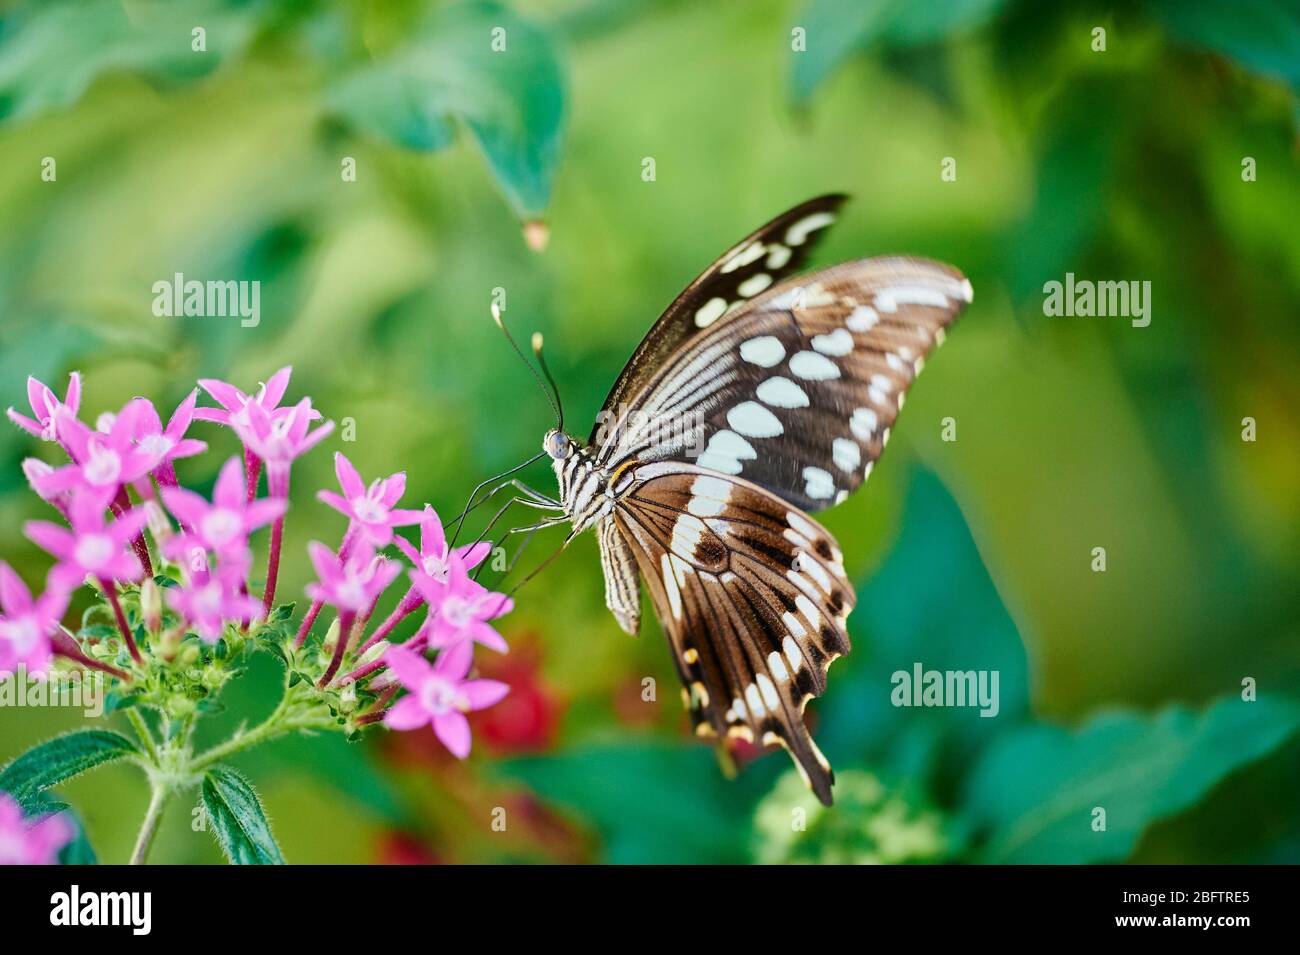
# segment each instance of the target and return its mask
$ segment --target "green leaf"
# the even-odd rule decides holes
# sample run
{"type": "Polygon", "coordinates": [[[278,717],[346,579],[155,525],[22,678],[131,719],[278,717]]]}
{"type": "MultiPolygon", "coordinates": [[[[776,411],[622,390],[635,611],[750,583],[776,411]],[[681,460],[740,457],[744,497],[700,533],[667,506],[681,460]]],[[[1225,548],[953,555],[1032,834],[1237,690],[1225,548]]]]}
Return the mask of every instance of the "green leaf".
{"type": "Polygon", "coordinates": [[[117,733],[101,730],[82,730],[56,737],[29,750],[0,770],[0,789],[13,794],[18,801],[25,804],[44,790],[104,763],[128,756],[139,755],[135,743],[117,733]]]}
{"type": "Polygon", "coordinates": [[[1013,863],[1085,863],[1122,860],[1132,852],[1142,832],[1155,821],[1190,808],[1232,772],[1263,757],[1291,739],[1300,729],[1300,703],[1288,700],[1243,701],[1230,696],[1199,714],[1177,705],[1148,716],[1120,712],[1098,716],[1074,731],[1045,725],[1026,727],[1007,735],[988,751],[973,773],[963,796],[964,810],[973,829],[983,835],[982,861],[1013,863]],[[1097,806],[1105,810],[1106,831],[1093,831],[1093,814],[1097,806]]]}
{"type": "Polygon", "coordinates": [[[202,797],[209,822],[222,849],[232,864],[284,864],[284,858],[272,835],[269,824],[259,799],[249,783],[233,770],[219,766],[208,770],[202,786],[202,797]]]}
{"type": "Polygon", "coordinates": [[[470,2],[433,10],[398,48],[379,60],[344,77],[328,97],[332,109],[350,124],[410,148],[437,150],[450,142],[453,120],[462,123],[477,141],[498,183],[519,216],[537,216],[547,204],[558,159],[565,100],[565,84],[553,43],[541,28],[494,2],[470,2]],[[493,50],[494,39],[504,38],[504,50],[493,50]]]}
{"type": "Polygon", "coordinates": [[[918,469],[911,477],[902,514],[901,536],[881,566],[858,589],[859,599],[850,623],[856,650],[831,670],[831,691],[816,705],[820,723],[817,738],[833,765],[861,760],[906,776],[940,764],[953,779],[990,738],[1027,718],[1029,693],[1027,660],[1019,633],[985,568],[959,508],[935,475],[918,469]],[[924,670],[980,671],[998,676],[996,716],[982,717],[978,706],[919,708],[893,705],[893,675],[900,671],[910,675],[918,662],[924,670]]]}
{"type": "Polygon", "coordinates": [[[126,6],[116,3],[49,2],[27,6],[5,23],[6,56],[0,63],[0,117],[10,121],[73,104],[100,75],[117,70],[139,71],[157,80],[188,81],[211,72],[230,52],[241,50],[253,32],[255,4],[238,4],[209,0],[185,11],[158,0],[146,0],[126,6]],[[206,31],[206,52],[193,52],[190,32],[198,25],[206,31]]]}
{"type": "Polygon", "coordinates": [[[1218,0],[1155,0],[1153,8],[1172,36],[1188,44],[1209,49],[1230,57],[1251,71],[1281,78],[1300,88],[1300,5],[1293,0],[1237,0],[1229,4],[1218,0]]]}
{"type": "Polygon", "coordinates": [[[540,757],[511,760],[497,765],[500,771],[527,784],[541,798],[571,808],[602,834],[607,862],[620,864],[733,863],[746,861],[750,812],[758,779],[765,775],[752,766],[738,781],[725,780],[711,751],[704,747],[655,744],[617,746],[592,746],[540,757]]]}
{"type": "Polygon", "coordinates": [[[804,9],[795,25],[806,30],[806,49],[793,51],[790,78],[791,94],[796,102],[804,102],[820,83],[851,55],[874,45],[905,47],[939,41],[956,32],[975,28],[992,19],[1006,5],[1006,0],[952,0],[948,3],[914,3],[907,0],[813,0],[804,9]]]}
{"type": "Polygon", "coordinates": [[[41,793],[32,799],[30,808],[24,807],[30,815],[46,815],[61,814],[74,828],[73,838],[59,851],[58,862],[64,865],[92,865],[98,862],[97,856],[90,843],[83,824],[78,814],[66,803],[46,793],[41,793]]]}

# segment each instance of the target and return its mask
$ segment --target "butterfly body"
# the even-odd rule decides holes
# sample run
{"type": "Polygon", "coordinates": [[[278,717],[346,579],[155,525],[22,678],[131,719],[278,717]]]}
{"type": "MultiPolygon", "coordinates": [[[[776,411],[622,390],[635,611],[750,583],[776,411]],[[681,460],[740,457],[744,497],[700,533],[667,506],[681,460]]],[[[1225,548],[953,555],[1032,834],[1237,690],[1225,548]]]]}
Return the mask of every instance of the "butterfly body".
{"type": "Polygon", "coordinates": [[[570,538],[592,527],[598,535],[609,610],[629,634],[639,630],[642,578],[673,651],[687,709],[697,735],[785,746],[817,797],[830,805],[833,773],[802,721],[807,702],[824,691],[829,663],[849,650],[846,621],[855,599],[837,543],[807,512],[838,504],[864,482],[888,440],[908,386],[971,294],[969,282],[950,266],[909,258],[863,259],[795,278],[819,232],[833,221],[843,196],[823,196],[791,209],[738,243],[681,293],[647,335],[610,393],[591,439],[585,445],[556,429],[543,439],[560,487],[559,507],[572,526],[570,538]]]}

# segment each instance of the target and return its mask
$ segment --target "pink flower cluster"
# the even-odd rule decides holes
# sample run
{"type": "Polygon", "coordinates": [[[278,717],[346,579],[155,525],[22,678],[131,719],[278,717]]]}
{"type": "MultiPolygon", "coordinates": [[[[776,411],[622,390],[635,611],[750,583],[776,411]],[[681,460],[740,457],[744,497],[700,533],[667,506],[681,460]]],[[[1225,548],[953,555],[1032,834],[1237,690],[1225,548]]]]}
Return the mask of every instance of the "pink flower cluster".
{"type": "MultiPolygon", "coordinates": [[[[23,664],[30,673],[45,673],[56,653],[129,680],[133,675],[90,658],[61,624],[72,591],[87,581],[100,589],[112,611],[125,649],[140,669],[149,665],[121,604],[122,587],[152,578],[157,555],[179,567],[179,582],[165,588],[166,602],[186,630],[214,643],[231,627],[245,629],[270,614],[274,604],[292,463],[332,432],[309,398],[281,407],[292,369],[283,368],[250,395],[223,381],[198,381],[219,407],[198,407],[198,387],[182,401],[165,425],[151,401],[135,397],[115,414],[102,414],[92,427],[80,421],[81,379],[74,371],[63,399],[33,377],[27,384],[32,418],[8,409],[9,419],[33,435],[61,447],[67,462],[54,466],[32,457],[22,467],[36,493],[58,511],[62,521],[29,521],[25,535],[55,558],[44,592],[35,598],[14,570],[0,561],[0,672],[23,664]],[[174,462],[206,451],[206,443],[186,435],[195,419],[230,427],[241,441],[244,456],[224,462],[210,500],[178,484],[174,462]],[[251,533],[270,526],[265,584],[260,600],[250,592],[251,533]],[[268,497],[256,496],[264,469],[268,497]]],[[[450,751],[463,758],[471,747],[466,713],[494,704],[508,692],[505,684],[469,678],[476,643],[504,653],[508,646],[490,622],[513,608],[510,598],[482,587],[470,573],[488,556],[488,543],[451,548],[434,508],[399,508],[406,482],[403,472],[366,484],[346,456],[335,454],[339,492],[319,491],[319,499],[349,519],[337,551],[315,541],[307,549],[318,579],[306,588],[311,601],[295,641],[301,648],[325,605],[337,613],[328,663],[317,685],[323,690],[362,683],[379,697],[358,722],[383,722],[397,730],[429,725],[450,751]],[[381,596],[403,571],[400,561],[381,552],[392,544],[411,562],[409,586],[393,611],[369,636],[366,631],[381,596]],[[414,636],[398,647],[386,642],[399,623],[423,607],[426,616],[414,636]],[[420,525],[419,548],[394,534],[394,528],[420,525]],[[350,653],[355,668],[340,675],[350,653]],[[391,705],[400,687],[409,695],[391,705]],[[424,655],[437,650],[433,664],[424,655]]]]}
{"type": "MultiPolygon", "coordinates": [[[[471,747],[466,713],[492,705],[506,695],[509,687],[496,681],[468,679],[476,643],[504,653],[508,645],[489,622],[513,609],[510,598],[481,586],[469,573],[487,557],[490,547],[484,542],[453,549],[447,542],[442,523],[430,505],[419,511],[396,507],[406,485],[402,472],[366,484],[346,456],[335,454],[336,473],[342,494],[322,490],[317,497],[350,519],[337,553],[317,541],[308,546],[319,580],[306,589],[314,604],[307,617],[312,620],[322,604],[333,606],[338,611],[339,635],[321,685],[327,685],[335,678],[350,639],[359,658],[373,658],[341,678],[343,684],[366,680],[386,704],[401,685],[410,693],[383,714],[386,726],[405,730],[431,725],[436,735],[453,754],[464,759],[471,747]],[[407,573],[412,583],[391,614],[368,638],[363,633],[379,597],[400,573],[400,564],[374,550],[393,541],[414,567],[407,573]],[[427,611],[423,623],[411,638],[376,655],[374,647],[387,638],[401,621],[423,607],[427,611]],[[395,527],[420,524],[420,548],[393,534],[395,527]],[[432,665],[422,653],[433,648],[440,653],[432,665]]],[[[305,628],[299,632],[299,643],[306,637],[305,628]]]]}

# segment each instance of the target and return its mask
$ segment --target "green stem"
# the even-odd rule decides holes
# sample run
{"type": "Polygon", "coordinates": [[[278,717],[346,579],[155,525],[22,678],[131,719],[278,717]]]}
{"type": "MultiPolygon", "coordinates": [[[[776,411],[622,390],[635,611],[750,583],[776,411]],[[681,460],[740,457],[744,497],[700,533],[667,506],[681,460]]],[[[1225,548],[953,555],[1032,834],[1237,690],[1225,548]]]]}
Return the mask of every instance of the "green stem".
{"type": "Polygon", "coordinates": [[[162,817],[163,810],[171,792],[169,788],[155,781],[151,785],[151,797],[130,861],[131,865],[140,865],[144,863],[162,817]]]}
{"type": "Polygon", "coordinates": [[[217,745],[196,757],[188,766],[192,772],[199,773],[216,762],[256,745],[300,729],[315,728],[328,729],[332,724],[329,719],[316,715],[292,714],[293,704],[297,702],[291,689],[286,688],[285,694],[275,709],[265,720],[249,730],[241,730],[224,742],[217,745]]]}
{"type": "Polygon", "coordinates": [[[156,765],[158,760],[156,747],[152,736],[142,715],[135,708],[129,708],[124,711],[127,718],[144,749],[146,755],[151,763],[156,765]]]}

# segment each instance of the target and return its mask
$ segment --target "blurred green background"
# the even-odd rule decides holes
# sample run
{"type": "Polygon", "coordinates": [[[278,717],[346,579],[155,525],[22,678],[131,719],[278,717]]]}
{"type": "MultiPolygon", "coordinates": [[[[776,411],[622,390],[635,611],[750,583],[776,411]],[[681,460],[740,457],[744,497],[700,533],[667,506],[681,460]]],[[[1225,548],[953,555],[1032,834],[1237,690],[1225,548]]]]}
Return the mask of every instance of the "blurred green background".
{"type": "MultiPolygon", "coordinates": [[[[860,588],[852,655],[836,665],[810,720],[840,779],[835,810],[821,812],[781,755],[738,754],[749,765],[733,783],[688,733],[668,652],[651,619],[633,640],[604,611],[596,544],[589,534],[526,590],[502,628],[513,652],[479,665],[516,688],[505,704],[475,716],[475,754],[458,765],[425,733],[282,741],[237,762],[259,787],[290,862],[700,861],[1300,861],[1300,329],[1299,6],[1294,2],[1033,3],[1028,0],[724,2],[245,2],[0,4],[0,404],[23,407],[28,373],[62,391],[70,369],[86,374],[86,419],[141,393],[170,408],[203,376],[251,387],[285,363],[295,366],[290,398],[309,393],[328,418],[355,420],[355,443],[336,433],[296,470],[281,593],[302,594],[307,539],[337,543],[343,521],[311,496],[333,482],[330,453],[343,449],[367,478],[406,469],[410,500],[454,512],[476,482],[535,453],[550,419],[543,401],[487,316],[493,288],[507,290],[506,317],[520,333],[543,330],[575,434],[583,436],[609,386],[660,309],[719,252],[771,215],[814,194],[843,189],[856,199],[817,255],[821,265],[868,254],[913,253],[952,262],[972,279],[976,299],[912,393],[890,447],[864,492],[824,515],[860,588]],[[1001,713],[892,708],[889,674],[918,660],[928,668],[1000,670],[1001,713]],[[261,322],[152,316],[152,283],[174,275],[262,282],[261,322]],[[1151,282],[1152,322],[1043,316],[1043,285],[1066,276],[1151,282]],[[523,222],[544,220],[551,240],[540,254],[524,243],[523,222]],[[1092,572],[1092,548],[1106,547],[1107,571],[1092,572]],[[795,807],[808,810],[807,831],[790,831],[795,807]],[[940,440],[943,418],[956,419],[957,441],[940,440]],[[42,181],[44,157],[57,160],[57,181],[42,181]],[[657,702],[642,701],[644,678],[657,680],[657,702]]],[[[64,787],[104,861],[125,859],[148,796],[134,769],[113,766],[64,787]]],[[[18,529],[44,510],[22,481],[20,459],[48,451],[9,427],[0,432],[0,554],[35,585],[48,566],[18,529]]],[[[81,718],[63,710],[0,713],[0,763],[81,718]]],[[[154,860],[211,863],[221,856],[177,803],[167,815],[154,860]]],[[[279,671],[268,658],[230,693],[216,729],[271,708],[279,671]]],[[[215,451],[181,466],[181,481],[206,491],[234,440],[196,424],[215,451]]],[[[525,566],[559,545],[559,533],[534,543],[525,566]]],[[[527,478],[549,493],[554,479],[542,464],[527,478]]]]}

